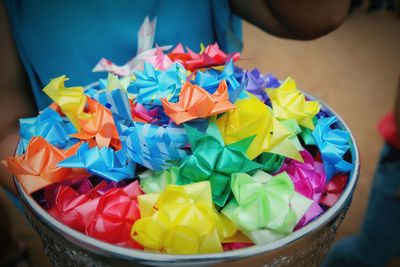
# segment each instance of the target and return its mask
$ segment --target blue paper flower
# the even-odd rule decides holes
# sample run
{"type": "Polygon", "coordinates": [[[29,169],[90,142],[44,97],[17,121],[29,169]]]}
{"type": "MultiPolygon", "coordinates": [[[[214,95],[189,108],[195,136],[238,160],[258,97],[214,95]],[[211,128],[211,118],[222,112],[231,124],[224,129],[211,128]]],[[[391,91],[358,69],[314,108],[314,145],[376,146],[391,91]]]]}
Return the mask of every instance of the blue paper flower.
{"type": "Polygon", "coordinates": [[[331,127],[338,119],[334,116],[330,117],[324,118],[319,119],[312,134],[319,149],[323,160],[324,166],[328,181],[338,172],[345,173],[350,171],[353,165],[342,158],[350,147],[350,133],[347,131],[339,129],[332,129],[331,127]]]}
{"type": "Polygon", "coordinates": [[[110,148],[106,147],[101,148],[97,147],[89,148],[88,143],[84,143],[79,148],[76,155],[72,156],[57,164],[58,167],[73,168],[84,168],[90,173],[115,182],[119,182],[125,179],[133,178],[135,173],[135,165],[133,161],[127,159],[123,151],[122,150],[116,151],[110,148]]]}
{"type": "Polygon", "coordinates": [[[71,146],[80,140],[73,138],[68,135],[72,134],[77,133],[75,128],[66,118],[62,118],[57,112],[50,108],[46,108],[36,117],[20,119],[20,135],[23,148],[25,150],[31,138],[37,136],[41,136],[45,139],[51,144],[58,148],[63,149],[71,146]]]}
{"type": "Polygon", "coordinates": [[[135,71],[135,76],[136,78],[128,89],[128,93],[137,94],[136,102],[145,105],[162,105],[160,99],[165,98],[172,102],[176,102],[181,88],[187,77],[187,70],[179,63],[173,63],[168,69],[161,71],[155,69],[154,66],[146,62],[144,68],[143,72],[135,71]]]}
{"type": "Polygon", "coordinates": [[[231,103],[235,103],[238,98],[245,98],[246,96],[244,93],[242,94],[245,84],[238,81],[234,76],[237,76],[237,72],[235,72],[235,68],[231,59],[224,67],[223,71],[219,71],[211,68],[204,71],[205,72],[198,71],[194,79],[193,83],[203,88],[211,94],[217,90],[219,84],[222,80],[226,80],[228,87],[229,99],[231,103]]]}
{"type": "Polygon", "coordinates": [[[133,127],[127,127],[120,125],[122,132],[120,135],[121,140],[126,156],[136,162],[150,169],[157,171],[163,170],[169,168],[171,165],[170,161],[180,160],[187,155],[186,151],[182,149],[188,142],[185,130],[181,127],[170,125],[166,127],[135,122],[133,127]]]}

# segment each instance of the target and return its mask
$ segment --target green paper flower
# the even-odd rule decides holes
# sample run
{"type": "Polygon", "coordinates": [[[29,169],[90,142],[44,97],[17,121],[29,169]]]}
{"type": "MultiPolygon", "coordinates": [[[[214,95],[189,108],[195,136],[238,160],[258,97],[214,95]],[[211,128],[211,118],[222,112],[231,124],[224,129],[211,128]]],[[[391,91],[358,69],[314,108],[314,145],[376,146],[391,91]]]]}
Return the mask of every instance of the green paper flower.
{"type": "Polygon", "coordinates": [[[270,176],[267,174],[264,176],[267,181],[258,181],[247,174],[243,173],[237,173],[232,176],[231,186],[235,199],[230,201],[222,211],[230,220],[234,222],[242,229],[248,231],[252,231],[266,228],[284,234],[290,233],[294,228],[296,220],[295,212],[291,208],[289,204],[294,191],[294,186],[289,176],[285,173],[281,173],[275,176],[270,176]]]}
{"type": "Polygon", "coordinates": [[[246,173],[260,168],[263,166],[251,160],[246,156],[246,152],[254,137],[250,137],[229,145],[225,146],[224,142],[215,121],[211,121],[205,134],[185,124],[184,126],[191,146],[192,154],[185,158],[180,165],[179,170],[178,184],[185,184],[208,180],[211,182],[212,193],[214,203],[221,208],[225,205],[231,191],[230,184],[231,178],[231,174],[239,172],[246,173]]]}
{"type": "Polygon", "coordinates": [[[264,244],[292,232],[295,226],[311,205],[313,201],[302,196],[294,191],[294,185],[290,177],[284,172],[273,176],[259,170],[253,177],[245,173],[236,173],[232,175],[231,187],[234,197],[221,211],[226,217],[236,224],[241,231],[257,244],[264,244]]]}

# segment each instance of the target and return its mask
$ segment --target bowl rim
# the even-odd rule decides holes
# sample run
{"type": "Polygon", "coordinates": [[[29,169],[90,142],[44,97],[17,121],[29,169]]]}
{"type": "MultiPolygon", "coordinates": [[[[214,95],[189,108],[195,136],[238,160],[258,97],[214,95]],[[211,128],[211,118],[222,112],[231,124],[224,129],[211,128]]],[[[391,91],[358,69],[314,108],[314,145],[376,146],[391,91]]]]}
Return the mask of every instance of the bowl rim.
{"type": "MultiPolygon", "coordinates": [[[[217,253],[184,255],[176,254],[157,253],[122,247],[101,241],[88,236],[69,227],[56,220],[48,213],[31,197],[24,191],[15,177],[13,177],[19,196],[32,213],[53,230],[74,244],[89,250],[93,253],[109,256],[117,257],[122,259],[139,261],[142,263],[150,262],[154,263],[183,262],[200,263],[233,260],[275,251],[280,248],[295,242],[304,237],[317,231],[327,224],[350,202],[358,180],[360,171],[360,158],[357,143],[349,127],[339,115],[323,101],[312,95],[302,90],[306,97],[311,100],[317,100],[321,105],[321,109],[327,110],[331,115],[337,117],[339,125],[350,133],[351,146],[350,148],[354,165],[349,177],[347,186],[335,204],[316,219],[300,229],[293,232],[283,237],[264,245],[258,245],[236,250],[217,253]]],[[[21,145],[19,143],[17,149],[21,145]]]]}

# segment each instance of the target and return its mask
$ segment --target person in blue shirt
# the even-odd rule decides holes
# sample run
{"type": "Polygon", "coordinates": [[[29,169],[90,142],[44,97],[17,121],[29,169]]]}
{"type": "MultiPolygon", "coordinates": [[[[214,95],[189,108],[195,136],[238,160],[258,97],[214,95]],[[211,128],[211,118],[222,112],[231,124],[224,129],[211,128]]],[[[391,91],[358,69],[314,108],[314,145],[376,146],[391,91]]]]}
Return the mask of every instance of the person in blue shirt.
{"type": "MultiPolygon", "coordinates": [[[[120,64],[134,56],[136,49],[136,34],[145,16],[157,17],[157,29],[154,41],[160,45],[181,44],[195,49],[200,43],[209,44],[217,42],[223,50],[230,52],[242,50],[241,19],[244,19],[271,34],[285,38],[308,40],[320,37],[337,28],[345,19],[349,6],[349,0],[330,1],[326,0],[254,0],[250,1],[232,0],[204,0],[200,1],[182,0],[150,0],[140,1],[118,0],[114,1],[102,0],[65,1],[60,0],[3,0],[0,4],[0,30],[1,34],[0,55],[0,160],[14,153],[18,138],[18,118],[32,116],[49,104],[49,99],[40,91],[51,78],[66,74],[75,85],[86,85],[98,79],[100,74],[91,72],[92,68],[102,56],[120,64]]],[[[0,265],[13,261],[18,255],[18,246],[10,234],[10,224],[0,200],[0,265]]],[[[0,184],[11,192],[16,192],[11,177],[0,165],[0,184]]]]}

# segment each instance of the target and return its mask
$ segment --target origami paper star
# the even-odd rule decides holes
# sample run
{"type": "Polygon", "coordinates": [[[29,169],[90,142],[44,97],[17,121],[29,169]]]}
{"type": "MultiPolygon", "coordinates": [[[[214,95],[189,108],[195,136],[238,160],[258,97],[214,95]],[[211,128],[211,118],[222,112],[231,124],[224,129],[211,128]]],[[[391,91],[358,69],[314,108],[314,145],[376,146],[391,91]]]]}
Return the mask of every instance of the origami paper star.
{"type": "Polygon", "coordinates": [[[78,133],[70,135],[76,138],[87,141],[92,145],[97,145],[101,148],[111,146],[118,150],[121,148],[121,145],[117,129],[115,125],[113,117],[110,111],[102,105],[96,101],[88,97],[88,114],[91,114],[91,117],[87,119],[79,119],[79,124],[81,127],[81,131],[78,133]]]}
{"type": "Polygon", "coordinates": [[[137,94],[136,102],[141,104],[154,105],[161,105],[161,99],[164,98],[172,102],[176,101],[182,86],[186,81],[187,77],[187,72],[183,66],[178,63],[174,63],[167,69],[163,71],[156,70],[150,63],[144,63],[144,72],[135,72],[136,79],[128,89],[128,92],[132,94],[137,94]]]}
{"type": "Polygon", "coordinates": [[[332,126],[338,119],[334,116],[331,117],[319,119],[315,128],[312,134],[319,149],[323,160],[326,175],[328,182],[332,177],[332,176],[340,172],[345,173],[350,171],[352,167],[351,163],[344,160],[343,157],[347,151],[350,147],[350,133],[347,131],[339,129],[331,129],[332,126]]]}
{"type": "Polygon", "coordinates": [[[300,125],[306,128],[313,130],[314,126],[312,119],[318,112],[320,110],[320,106],[319,102],[315,101],[306,101],[304,94],[300,92],[297,88],[295,81],[289,77],[281,84],[279,88],[275,89],[266,89],[267,92],[272,104],[274,115],[279,119],[283,120],[292,118],[297,120],[300,125]]]}
{"type": "Polygon", "coordinates": [[[171,161],[183,159],[187,154],[182,148],[187,144],[187,139],[185,131],[183,128],[170,125],[165,127],[144,123],[135,122],[133,126],[130,127],[122,126],[121,139],[123,145],[123,149],[127,157],[148,168],[156,171],[160,171],[169,168],[171,165],[171,161]]]}
{"type": "Polygon", "coordinates": [[[221,207],[224,206],[231,192],[230,186],[231,174],[238,172],[247,172],[252,171],[261,167],[261,165],[250,160],[245,153],[254,137],[247,138],[235,143],[226,146],[223,141],[222,137],[215,122],[211,121],[205,134],[185,124],[184,126],[190,143],[193,154],[186,157],[182,162],[179,168],[179,173],[178,184],[185,184],[208,180],[211,182],[213,199],[215,204],[221,207]]]}
{"type": "Polygon", "coordinates": [[[249,93],[248,98],[239,100],[235,103],[236,109],[226,113],[217,119],[217,124],[226,144],[231,144],[252,136],[255,136],[253,141],[247,151],[247,156],[251,159],[253,159],[264,152],[268,152],[280,155],[302,161],[302,159],[297,148],[290,139],[293,134],[284,125],[274,118],[272,113],[268,107],[257,98],[249,93]]]}
{"type": "Polygon", "coordinates": [[[139,206],[141,218],[134,223],[131,234],[132,238],[146,249],[166,252],[172,254],[196,254],[222,252],[223,250],[221,243],[224,239],[234,235],[236,232],[236,227],[219,213],[213,209],[211,194],[211,187],[210,182],[207,181],[183,186],[169,185],[159,194],[147,194],[138,196],[139,206]]]}
{"type": "Polygon", "coordinates": [[[229,103],[227,85],[225,81],[221,81],[217,90],[213,94],[209,94],[206,90],[196,85],[192,85],[190,82],[186,82],[183,86],[179,95],[179,101],[176,103],[172,103],[163,98],[162,101],[165,113],[178,125],[184,122],[198,118],[205,118],[231,110],[236,107],[230,102],[229,103]]]}
{"type": "Polygon", "coordinates": [[[70,87],[66,88],[64,85],[64,82],[69,79],[64,75],[59,77],[52,79],[49,83],[43,90],[61,109],[77,130],[80,131],[81,128],[79,123],[79,119],[90,119],[92,115],[84,113],[84,109],[86,104],[86,96],[84,96],[83,91],[84,91],[83,87],[70,87]]]}
{"type": "Polygon", "coordinates": [[[51,145],[42,137],[33,137],[27,147],[25,154],[10,157],[6,160],[2,162],[8,169],[11,173],[15,175],[27,194],[33,193],[51,184],[74,178],[82,178],[90,176],[85,170],[74,168],[64,168],[56,164],[76,153],[80,144],[79,143],[66,150],[59,149],[51,145]]]}
{"type": "Polygon", "coordinates": [[[57,112],[50,108],[46,108],[36,117],[20,119],[20,131],[19,131],[23,148],[25,150],[29,142],[33,137],[37,136],[41,136],[49,142],[50,144],[62,149],[69,147],[74,144],[79,140],[71,137],[70,135],[77,132],[73,125],[67,120],[61,117],[57,112]]]}
{"type": "Polygon", "coordinates": [[[225,215],[241,229],[256,244],[266,243],[270,241],[272,237],[285,235],[292,232],[296,224],[310,206],[312,201],[298,195],[294,190],[294,186],[289,176],[285,173],[281,173],[272,177],[266,173],[260,171],[253,177],[243,173],[236,173],[232,175],[231,187],[235,198],[230,201],[221,212],[225,215]],[[262,233],[258,238],[254,238],[255,233],[262,233]],[[266,239],[266,235],[271,236],[266,239]]]}
{"type": "Polygon", "coordinates": [[[57,164],[58,167],[73,168],[85,168],[90,173],[102,177],[111,181],[119,182],[125,179],[129,179],[134,177],[135,167],[134,163],[126,158],[122,150],[115,152],[113,149],[106,147],[101,148],[97,147],[90,148],[88,143],[83,143],[77,151],[76,154],[69,157],[57,164]]]}

